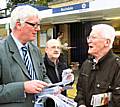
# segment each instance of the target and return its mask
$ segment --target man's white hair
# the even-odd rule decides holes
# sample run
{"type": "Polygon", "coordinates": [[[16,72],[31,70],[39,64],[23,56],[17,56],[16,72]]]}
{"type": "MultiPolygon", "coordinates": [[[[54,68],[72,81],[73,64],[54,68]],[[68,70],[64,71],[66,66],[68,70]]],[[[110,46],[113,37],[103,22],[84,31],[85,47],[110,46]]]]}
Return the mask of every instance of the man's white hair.
{"type": "Polygon", "coordinates": [[[60,47],[61,45],[61,43],[56,39],[51,39],[47,41],[46,46],[47,47],[48,47],[52,44],[57,43],[55,42],[59,43],[60,47]]]}
{"type": "Polygon", "coordinates": [[[110,26],[112,25],[104,24],[96,24],[98,25],[94,25],[92,28],[92,30],[97,30],[103,38],[109,39],[111,41],[110,46],[111,49],[115,38],[115,31],[114,27],[110,26]]]}
{"type": "Polygon", "coordinates": [[[24,23],[26,19],[32,16],[39,16],[39,11],[35,8],[29,5],[21,5],[23,6],[19,6],[14,9],[11,13],[11,17],[10,28],[13,29],[15,28],[15,25],[17,21],[19,21],[23,23],[24,23]]]}

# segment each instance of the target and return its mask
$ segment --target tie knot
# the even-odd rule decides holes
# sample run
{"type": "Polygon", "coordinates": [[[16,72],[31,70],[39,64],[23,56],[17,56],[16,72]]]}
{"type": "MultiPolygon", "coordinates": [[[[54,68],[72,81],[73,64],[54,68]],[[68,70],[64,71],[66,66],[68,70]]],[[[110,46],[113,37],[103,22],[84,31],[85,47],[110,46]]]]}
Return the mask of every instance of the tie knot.
{"type": "Polygon", "coordinates": [[[27,47],[25,46],[24,45],[21,49],[23,50],[21,51],[27,51],[27,47]]]}
{"type": "Polygon", "coordinates": [[[27,54],[27,50],[28,50],[26,46],[24,46],[20,49],[22,49],[23,56],[25,57],[27,54]]]}

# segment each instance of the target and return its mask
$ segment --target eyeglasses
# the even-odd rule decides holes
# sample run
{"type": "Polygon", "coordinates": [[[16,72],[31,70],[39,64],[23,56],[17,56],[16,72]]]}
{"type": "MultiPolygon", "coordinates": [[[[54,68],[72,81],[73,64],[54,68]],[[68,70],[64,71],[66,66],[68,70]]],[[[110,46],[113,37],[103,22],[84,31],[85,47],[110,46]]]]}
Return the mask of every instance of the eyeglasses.
{"type": "Polygon", "coordinates": [[[89,36],[88,35],[87,40],[92,39],[92,40],[99,39],[106,39],[106,38],[93,36],[89,36]]]}
{"type": "Polygon", "coordinates": [[[62,48],[59,46],[51,46],[53,47],[48,47],[52,49],[56,49],[60,50],[62,48]]]}
{"type": "Polygon", "coordinates": [[[30,25],[35,28],[41,27],[40,26],[40,24],[36,23],[24,22],[30,25]]]}

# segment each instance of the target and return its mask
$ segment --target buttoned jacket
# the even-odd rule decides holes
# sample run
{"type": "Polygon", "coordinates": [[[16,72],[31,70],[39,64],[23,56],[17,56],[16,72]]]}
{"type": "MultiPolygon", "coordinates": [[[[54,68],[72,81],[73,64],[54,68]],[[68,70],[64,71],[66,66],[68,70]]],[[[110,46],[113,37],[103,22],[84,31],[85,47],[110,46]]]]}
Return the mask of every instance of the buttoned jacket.
{"type": "MultiPolygon", "coordinates": [[[[0,107],[34,107],[34,98],[35,98],[33,94],[30,94],[24,93],[24,82],[27,81],[31,80],[31,78],[29,75],[25,65],[22,59],[18,49],[13,39],[10,34],[10,36],[8,36],[6,40],[1,44],[0,45],[0,107]]],[[[46,69],[45,69],[43,61],[42,56],[38,48],[31,43],[29,43],[29,50],[31,58],[33,62],[34,69],[36,73],[37,79],[40,80],[47,82],[50,82],[46,74],[46,69]]]]}
{"type": "MultiPolygon", "coordinates": [[[[93,95],[105,93],[112,92],[111,102],[112,106],[113,107],[120,107],[120,58],[117,56],[110,50],[106,55],[99,60],[97,64],[93,65],[93,62],[92,62],[88,59],[84,62],[80,70],[79,78],[77,84],[77,94],[75,98],[75,101],[78,102],[78,105],[86,105],[88,107],[93,107],[90,105],[92,96],[93,95]]],[[[105,106],[103,107],[107,107],[109,106],[105,106]]]]}

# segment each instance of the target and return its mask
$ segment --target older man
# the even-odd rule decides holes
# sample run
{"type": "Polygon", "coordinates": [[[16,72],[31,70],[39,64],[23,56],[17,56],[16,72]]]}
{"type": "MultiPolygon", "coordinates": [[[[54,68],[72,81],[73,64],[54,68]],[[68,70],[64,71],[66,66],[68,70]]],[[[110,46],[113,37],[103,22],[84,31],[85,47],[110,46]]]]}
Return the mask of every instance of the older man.
{"type": "MultiPolygon", "coordinates": [[[[62,74],[63,70],[67,69],[67,68],[66,64],[61,62],[59,59],[60,54],[61,50],[61,43],[56,39],[51,39],[47,41],[45,51],[46,55],[45,53],[44,62],[46,68],[47,74],[47,75],[51,81],[53,83],[57,83],[62,81],[62,74]]],[[[46,107],[55,107],[55,106],[54,102],[50,99],[49,98],[46,102],[46,107]]],[[[62,94],[66,96],[66,91],[63,91],[62,94]]]]}
{"type": "Polygon", "coordinates": [[[75,101],[78,102],[78,106],[81,107],[98,107],[96,106],[102,107],[106,107],[110,106],[115,107],[120,107],[120,58],[112,52],[111,48],[115,37],[115,31],[113,27],[109,25],[105,24],[99,24],[93,26],[90,35],[87,39],[88,45],[89,47],[88,52],[90,55],[90,56],[83,64],[81,68],[77,85],[77,94],[75,98],[75,101]]]}
{"type": "MultiPolygon", "coordinates": [[[[68,69],[67,68],[66,64],[63,63],[59,61],[59,58],[61,50],[61,45],[59,41],[55,39],[51,39],[47,41],[45,51],[46,55],[45,53],[44,62],[46,68],[47,74],[47,75],[53,84],[54,83],[61,82],[62,80],[62,73],[64,69],[68,69]]],[[[66,95],[66,93],[63,94],[66,95]]]]}
{"type": "Polygon", "coordinates": [[[34,107],[35,98],[36,94],[41,92],[44,87],[47,86],[50,81],[47,76],[42,57],[38,48],[31,43],[31,41],[35,40],[37,32],[40,31],[40,21],[38,15],[38,10],[28,5],[22,5],[24,6],[19,6],[14,9],[11,14],[11,20],[10,25],[11,29],[11,33],[3,43],[0,47],[0,107],[34,107]]]}

